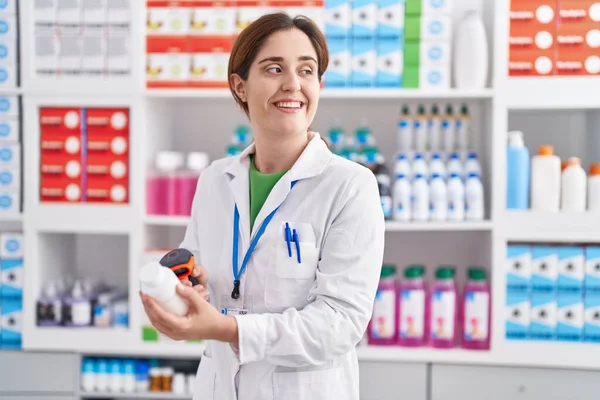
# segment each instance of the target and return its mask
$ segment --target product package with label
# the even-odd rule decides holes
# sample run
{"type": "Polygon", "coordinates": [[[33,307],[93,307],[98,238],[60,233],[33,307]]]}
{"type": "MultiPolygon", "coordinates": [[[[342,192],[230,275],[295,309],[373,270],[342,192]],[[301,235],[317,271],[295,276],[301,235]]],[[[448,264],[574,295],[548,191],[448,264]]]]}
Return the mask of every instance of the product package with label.
{"type": "Polygon", "coordinates": [[[0,349],[20,349],[22,340],[21,337],[22,306],[23,302],[23,258],[24,254],[23,243],[23,237],[21,233],[12,233],[4,232],[0,234],[0,349]]]}

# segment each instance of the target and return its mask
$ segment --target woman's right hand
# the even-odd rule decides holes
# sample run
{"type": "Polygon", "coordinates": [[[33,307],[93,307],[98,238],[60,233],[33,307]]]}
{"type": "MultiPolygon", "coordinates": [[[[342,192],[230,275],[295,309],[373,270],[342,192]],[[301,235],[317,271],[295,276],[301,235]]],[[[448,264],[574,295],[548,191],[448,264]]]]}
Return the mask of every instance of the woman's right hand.
{"type": "Polygon", "coordinates": [[[190,275],[198,280],[199,284],[192,286],[192,282],[188,279],[183,280],[183,283],[187,286],[192,287],[203,296],[206,301],[209,301],[208,280],[208,274],[206,268],[199,264],[196,264],[190,275]]]}

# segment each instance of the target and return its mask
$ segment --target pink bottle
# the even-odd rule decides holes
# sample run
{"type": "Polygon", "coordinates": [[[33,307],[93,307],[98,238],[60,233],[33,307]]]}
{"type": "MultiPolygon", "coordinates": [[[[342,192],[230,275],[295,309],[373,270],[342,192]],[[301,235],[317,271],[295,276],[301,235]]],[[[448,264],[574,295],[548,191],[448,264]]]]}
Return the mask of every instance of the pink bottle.
{"type": "Polygon", "coordinates": [[[489,350],[490,346],[490,323],[491,317],[490,287],[486,277],[486,272],[483,268],[471,267],[468,271],[468,280],[465,286],[464,291],[462,310],[462,346],[467,349],[480,350],[489,350]]]}
{"type": "Polygon", "coordinates": [[[458,299],[455,281],[455,269],[451,266],[441,266],[436,270],[435,277],[435,281],[430,293],[430,318],[429,333],[430,345],[435,348],[453,348],[456,344],[458,323],[457,308],[458,299]]]}
{"type": "Polygon", "coordinates": [[[200,152],[190,152],[187,157],[187,170],[181,174],[180,181],[179,196],[180,203],[177,210],[177,215],[186,216],[190,216],[192,204],[199,177],[201,173],[208,165],[209,161],[208,154],[200,152]]]}
{"type": "Polygon", "coordinates": [[[396,342],[396,330],[398,313],[397,306],[398,305],[396,293],[397,289],[395,276],[396,272],[396,267],[389,265],[383,265],[381,273],[380,281],[375,299],[372,318],[369,324],[368,335],[368,343],[372,345],[394,345],[396,342]]]}
{"type": "Polygon", "coordinates": [[[146,206],[148,215],[175,215],[180,205],[180,199],[179,201],[181,183],[180,170],[183,164],[183,156],[180,152],[162,151],[157,154],[155,164],[155,169],[149,172],[147,181],[146,206]]]}
{"type": "Polygon", "coordinates": [[[400,285],[399,304],[398,344],[407,347],[417,347],[425,345],[427,336],[427,327],[428,315],[426,285],[424,279],[424,267],[419,265],[408,266],[404,273],[404,278],[400,285]]]}

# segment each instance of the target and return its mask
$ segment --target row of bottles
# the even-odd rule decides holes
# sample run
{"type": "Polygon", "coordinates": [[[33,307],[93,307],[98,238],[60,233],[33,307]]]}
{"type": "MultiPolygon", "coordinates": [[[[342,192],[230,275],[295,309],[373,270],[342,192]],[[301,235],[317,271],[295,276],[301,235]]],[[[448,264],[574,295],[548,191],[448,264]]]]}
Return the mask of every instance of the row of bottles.
{"type": "Polygon", "coordinates": [[[549,145],[541,145],[538,150],[538,154],[530,157],[529,151],[524,144],[523,133],[519,131],[511,131],[508,136],[507,159],[507,209],[530,209],[540,211],[554,212],[563,211],[569,212],[600,211],[600,163],[591,163],[588,177],[578,157],[572,157],[563,161],[555,154],[553,146],[549,145]]]}
{"type": "Polygon", "coordinates": [[[462,347],[467,349],[488,350],[490,343],[490,288],[484,268],[472,267],[468,269],[468,279],[461,294],[455,279],[455,266],[441,266],[436,269],[434,282],[429,288],[425,280],[425,268],[421,265],[408,266],[404,272],[404,277],[398,285],[396,277],[396,267],[387,265],[382,268],[381,277],[374,305],[373,314],[368,331],[368,343],[372,345],[415,347],[430,346],[436,348],[447,348],[462,347]]]}

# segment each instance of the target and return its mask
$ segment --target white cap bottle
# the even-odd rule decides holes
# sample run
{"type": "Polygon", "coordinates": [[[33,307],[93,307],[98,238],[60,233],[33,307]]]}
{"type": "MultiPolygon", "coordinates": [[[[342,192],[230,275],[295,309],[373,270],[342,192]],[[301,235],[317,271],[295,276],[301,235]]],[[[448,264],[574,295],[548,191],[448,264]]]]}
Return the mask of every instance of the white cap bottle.
{"type": "Polygon", "coordinates": [[[596,212],[600,211],[600,163],[592,163],[589,170],[588,185],[588,210],[591,211],[596,212]]]}
{"type": "Polygon", "coordinates": [[[156,168],[160,173],[167,174],[172,174],[181,169],[184,163],[184,158],[183,154],[179,152],[169,151],[160,151],[156,157],[156,168]]]}
{"type": "Polygon", "coordinates": [[[143,293],[152,297],[157,301],[168,311],[174,314],[182,316],[187,314],[188,308],[187,302],[178,295],[176,291],[177,285],[181,284],[179,280],[173,271],[157,262],[150,262],[142,267],[139,272],[140,289],[143,293]]]}
{"type": "Polygon", "coordinates": [[[187,155],[187,169],[194,172],[198,174],[208,167],[209,163],[209,157],[207,153],[201,152],[192,152],[187,155]]]}
{"type": "Polygon", "coordinates": [[[583,212],[586,210],[587,194],[587,178],[585,170],[582,168],[580,159],[576,157],[572,157],[568,159],[566,167],[562,172],[561,179],[561,211],[578,212],[583,212]]]}
{"type": "Polygon", "coordinates": [[[444,221],[447,219],[448,209],[448,197],[446,184],[443,178],[438,173],[434,173],[431,177],[429,192],[430,190],[430,219],[433,221],[444,221]]]}

